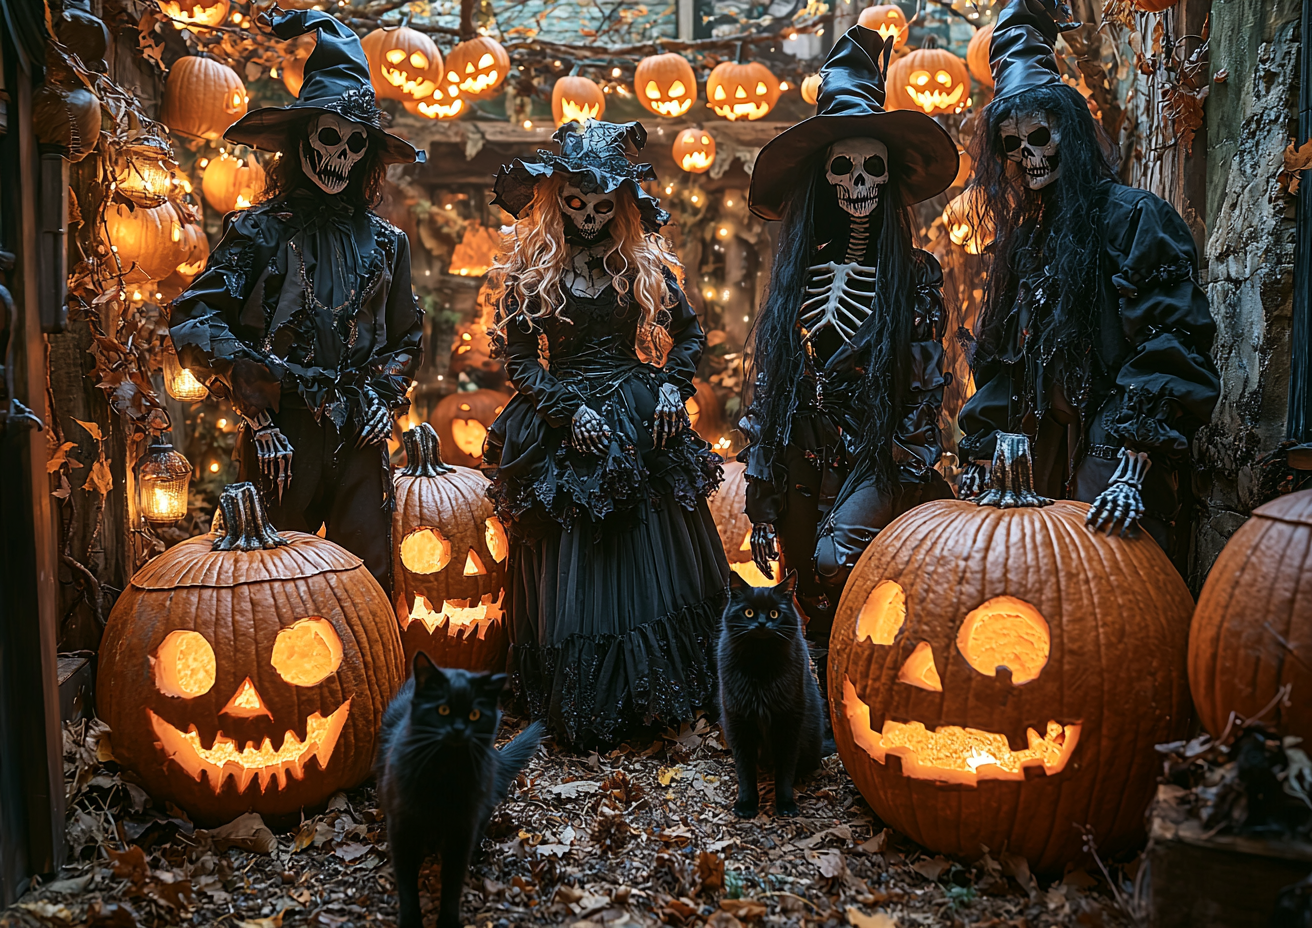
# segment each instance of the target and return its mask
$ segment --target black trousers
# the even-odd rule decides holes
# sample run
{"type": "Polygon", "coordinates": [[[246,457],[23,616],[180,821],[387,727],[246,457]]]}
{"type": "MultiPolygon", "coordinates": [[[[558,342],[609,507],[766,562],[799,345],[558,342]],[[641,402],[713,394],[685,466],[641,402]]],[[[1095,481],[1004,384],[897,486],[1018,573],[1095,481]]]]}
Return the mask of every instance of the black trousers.
{"type": "Polygon", "coordinates": [[[281,410],[271,417],[293,447],[292,479],[279,501],[277,488],[261,474],[252,434],[244,428],[237,448],[241,480],[248,480],[260,487],[274,528],[315,534],[324,525],[325,537],[358,556],[391,598],[391,515],[393,504],[386,442],[355,448],[355,432],[342,433],[326,418],[320,423],[307,408],[285,401],[281,410]]]}

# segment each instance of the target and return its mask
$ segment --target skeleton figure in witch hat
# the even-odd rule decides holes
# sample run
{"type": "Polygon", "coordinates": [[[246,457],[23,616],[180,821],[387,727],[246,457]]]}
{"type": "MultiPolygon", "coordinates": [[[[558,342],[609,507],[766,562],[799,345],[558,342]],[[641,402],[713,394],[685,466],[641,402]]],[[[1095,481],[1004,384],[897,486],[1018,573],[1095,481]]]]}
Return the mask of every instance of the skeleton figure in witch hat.
{"type": "Polygon", "coordinates": [[[964,496],[979,488],[998,433],[1023,432],[1032,440],[1037,491],[1046,496],[1091,502],[1087,523],[1095,530],[1134,531],[1141,524],[1171,555],[1178,555],[1176,522],[1190,487],[1189,445],[1195,430],[1209,419],[1219,393],[1219,380],[1209,353],[1215,329],[1205,293],[1195,281],[1196,251],[1189,229],[1170,205],[1152,193],[1116,183],[1110,147],[1079,93],[1061,82],[1052,50],[1060,29],[1053,0],[1011,0],[995,24],[990,57],[997,88],[972,151],[987,226],[997,229],[972,361],[976,391],[960,412],[962,458],[972,462],[963,477],[964,496]]]}
{"type": "Polygon", "coordinates": [[[753,559],[768,577],[776,558],[798,573],[798,599],[808,617],[808,635],[823,648],[839,597],[850,570],[876,533],[898,514],[923,501],[953,495],[934,467],[941,454],[938,419],[946,378],[942,364],[942,272],[933,256],[912,247],[908,206],[946,190],[958,170],[958,153],[948,134],[923,112],[883,110],[885,73],[891,46],[876,32],[857,25],[839,40],[822,68],[817,115],[779,134],[759,154],[752,176],[750,206],[762,218],[783,220],[770,286],[756,326],[751,404],[742,425],[752,442],[739,456],[746,465],[753,559]]]}
{"type": "Polygon", "coordinates": [[[228,396],[245,423],[237,445],[243,480],[257,481],[268,500],[273,521],[286,529],[314,532],[325,525],[326,536],[361,557],[386,590],[390,587],[390,483],[386,446],[393,416],[409,407],[406,393],[419,361],[422,318],[411,289],[409,245],[406,235],[373,213],[387,164],[424,160],[406,141],[382,130],[365,57],[357,36],[331,16],[316,10],[276,14],[271,30],[283,40],[317,31],[317,43],[306,64],[304,85],[295,104],[253,110],[225,133],[226,140],[277,154],[267,164],[268,181],[261,203],[225,218],[225,233],[204,271],[174,305],[170,330],[182,362],[219,395],[228,396]]]}

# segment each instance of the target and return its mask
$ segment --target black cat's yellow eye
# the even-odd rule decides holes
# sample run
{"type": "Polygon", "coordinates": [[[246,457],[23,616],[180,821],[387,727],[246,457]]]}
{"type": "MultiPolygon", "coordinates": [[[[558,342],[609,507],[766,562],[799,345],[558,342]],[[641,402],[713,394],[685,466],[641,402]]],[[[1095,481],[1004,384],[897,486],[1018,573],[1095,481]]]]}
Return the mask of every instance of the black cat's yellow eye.
{"type": "Polygon", "coordinates": [[[444,716],[450,714],[451,710],[449,706],[445,704],[443,704],[438,707],[439,714],[444,716]]]}
{"type": "Polygon", "coordinates": [[[469,719],[472,721],[477,721],[481,716],[480,710],[474,709],[469,714],[469,719]]]}
{"type": "Polygon", "coordinates": [[[778,618],[779,612],[776,610],[771,609],[769,614],[770,618],[778,618]]]}
{"type": "Polygon", "coordinates": [[[748,608],[744,612],[745,617],[752,618],[755,614],[755,610],[748,608]]]}

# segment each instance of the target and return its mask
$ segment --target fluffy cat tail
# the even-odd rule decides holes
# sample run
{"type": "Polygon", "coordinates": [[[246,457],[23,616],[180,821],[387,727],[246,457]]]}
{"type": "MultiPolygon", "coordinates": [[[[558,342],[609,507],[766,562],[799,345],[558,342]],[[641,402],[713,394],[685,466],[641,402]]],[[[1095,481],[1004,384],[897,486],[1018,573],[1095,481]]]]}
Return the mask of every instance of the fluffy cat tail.
{"type": "Polygon", "coordinates": [[[531,724],[505,746],[497,750],[498,758],[494,783],[494,796],[496,801],[503,799],[508,793],[510,785],[535,754],[545,734],[545,726],[539,721],[531,724]]]}

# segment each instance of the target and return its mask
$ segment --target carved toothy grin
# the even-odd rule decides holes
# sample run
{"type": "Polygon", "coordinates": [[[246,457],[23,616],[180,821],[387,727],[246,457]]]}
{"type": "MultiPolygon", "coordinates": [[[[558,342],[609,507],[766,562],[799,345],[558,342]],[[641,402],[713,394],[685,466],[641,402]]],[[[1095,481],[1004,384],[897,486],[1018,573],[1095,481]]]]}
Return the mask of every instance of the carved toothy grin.
{"type": "Polygon", "coordinates": [[[259,746],[249,741],[239,751],[236,742],[219,731],[210,747],[204,747],[194,724],[185,734],[147,708],[147,713],[158,744],[165,754],[198,782],[207,773],[211,787],[217,795],[228,777],[236,780],[238,793],[244,792],[251,781],[258,778],[261,792],[266,791],[269,783],[276,778],[279,790],[286,787],[288,772],[295,780],[304,778],[304,767],[311,757],[316,758],[321,769],[325,769],[337,743],[348,716],[351,699],[348,698],[326,718],[316,711],[306,719],[306,734],[303,741],[294,731],[286,731],[281,747],[274,749],[267,735],[259,746]]]}
{"type": "Polygon", "coordinates": [[[921,91],[910,85],[905,85],[905,90],[914,103],[927,113],[955,108],[961,101],[964,90],[963,86],[959,85],[951,91],[946,93],[937,88],[927,91],[921,91]]]}

